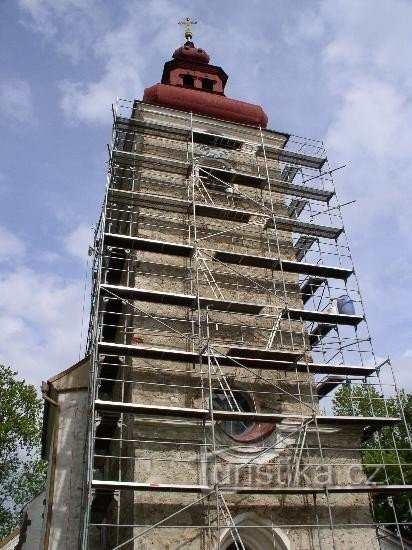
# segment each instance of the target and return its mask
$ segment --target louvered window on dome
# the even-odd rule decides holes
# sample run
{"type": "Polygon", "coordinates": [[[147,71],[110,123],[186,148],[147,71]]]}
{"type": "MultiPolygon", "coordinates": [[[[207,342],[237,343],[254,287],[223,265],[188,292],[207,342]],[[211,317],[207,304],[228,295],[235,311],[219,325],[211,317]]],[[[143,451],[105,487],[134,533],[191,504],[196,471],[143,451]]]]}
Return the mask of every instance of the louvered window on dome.
{"type": "Polygon", "coordinates": [[[203,78],[202,81],[202,89],[206,90],[213,91],[214,86],[215,82],[212,80],[207,78],[203,78]]]}
{"type": "Polygon", "coordinates": [[[182,77],[184,87],[185,86],[187,86],[194,87],[194,82],[195,80],[193,76],[189,74],[184,74],[182,77]]]}

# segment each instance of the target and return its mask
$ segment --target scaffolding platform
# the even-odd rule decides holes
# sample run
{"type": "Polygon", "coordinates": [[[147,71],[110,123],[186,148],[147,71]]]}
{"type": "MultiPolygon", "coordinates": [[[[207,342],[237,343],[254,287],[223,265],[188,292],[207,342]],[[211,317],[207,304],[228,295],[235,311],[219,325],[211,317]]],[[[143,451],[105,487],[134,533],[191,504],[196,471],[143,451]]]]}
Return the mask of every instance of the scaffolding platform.
{"type": "Polygon", "coordinates": [[[327,282],[327,279],[322,277],[314,277],[310,276],[305,280],[303,284],[300,288],[301,295],[303,304],[307,303],[315,294],[318,289],[327,282]]]}
{"type": "Polygon", "coordinates": [[[292,217],[296,219],[299,218],[300,214],[304,211],[305,207],[309,204],[308,200],[298,199],[293,199],[289,204],[287,208],[288,214],[291,218],[292,217]]]}
{"type": "Polygon", "coordinates": [[[338,387],[346,381],[346,379],[344,376],[330,375],[332,376],[327,376],[319,382],[316,386],[316,391],[319,398],[320,399],[328,395],[332,391],[338,387]]]}
{"type": "Polygon", "coordinates": [[[293,320],[299,320],[338,325],[347,325],[356,326],[363,320],[363,316],[359,315],[352,315],[329,313],[318,311],[313,311],[301,309],[287,308],[282,311],[282,318],[289,318],[293,320]]]}
{"type": "MultiPolygon", "coordinates": [[[[204,249],[213,255],[213,259],[223,263],[227,263],[257,267],[269,269],[281,269],[285,272],[346,280],[353,273],[352,269],[347,268],[308,263],[290,260],[279,260],[275,258],[214,249],[204,249]]],[[[141,250],[185,257],[191,257],[194,252],[194,246],[158,240],[142,238],[110,233],[105,233],[104,238],[105,245],[115,247],[136,250],[141,250]]]]}
{"type": "MultiPolygon", "coordinates": [[[[250,221],[252,217],[266,218],[268,216],[259,212],[231,208],[228,204],[226,207],[221,207],[204,203],[195,203],[195,215],[217,219],[246,223],[250,221]]],[[[191,206],[190,211],[193,210],[191,206]]]]}
{"type": "Polygon", "coordinates": [[[175,293],[115,285],[101,284],[101,290],[107,295],[114,298],[133,300],[139,300],[149,302],[176,305],[193,308],[197,307],[198,301],[201,308],[209,308],[220,311],[227,311],[252,314],[258,314],[266,307],[275,307],[268,304],[260,304],[220,299],[209,297],[199,297],[199,300],[195,295],[175,293]]]}
{"type": "Polygon", "coordinates": [[[275,307],[270,304],[263,304],[244,302],[240,302],[231,300],[227,300],[205,297],[199,297],[200,308],[205,308],[207,307],[219,311],[235,312],[239,313],[252,314],[256,315],[261,313],[264,308],[269,307],[275,307]]]}
{"type": "Polygon", "coordinates": [[[296,166],[286,165],[283,169],[281,175],[282,180],[289,183],[293,182],[293,181],[297,174],[301,169],[300,168],[296,166]]]}
{"type": "Polygon", "coordinates": [[[186,161],[182,161],[156,155],[144,154],[136,152],[132,152],[116,149],[112,149],[111,154],[111,162],[117,164],[127,166],[125,167],[132,165],[137,162],[143,166],[158,166],[167,171],[184,175],[187,174],[190,164],[186,161]]]}
{"type": "Polygon", "coordinates": [[[104,233],[104,244],[108,246],[134,250],[139,250],[185,257],[191,257],[194,251],[194,247],[189,245],[143,238],[111,233],[104,233]]]}
{"type": "MultiPolygon", "coordinates": [[[[236,171],[226,170],[219,168],[213,168],[200,165],[199,168],[202,174],[210,174],[210,177],[223,182],[229,185],[240,185],[253,188],[262,189],[268,189],[269,186],[266,177],[252,175],[243,173],[236,171]]],[[[270,179],[270,187],[273,191],[293,196],[324,202],[329,202],[335,192],[326,190],[294,184],[287,180],[283,179],[270,179]]]]}
{"type": "Polygon", "coordinates": [[[213,254],[213,259],[225,263],[229,263],[237,265],[243,265],[263,268],[272,269],[275,267],[277,260],[273,258],[262,256],[258,256],[234,252],[221,250],[210,250],[210,253],[213,254]]]}
{"type": "Polygon", "coordinates": [[[302,351],[285,350],[267,349],[243,346],[229,348],[228,353],[229,356],[240,358],[244,358],[263,359],[271,361],[281,361],[294,362],[303,355],[302,351]]]}
{"type": "Polygon", "coordinates": [[[285,149],[281,149],[269,146],[259,147],[258,151],[258,155],[269,159],[278,160],[279,162],[283,162],[314,169],[321,170],[321,169],[327,160],[326,156],[321,158],[303,154],[285,149]]]}
{"type": "Polygon", "coordinates": [[[125,117],[117,115],[114,118],[114,122],[116,129],[120,129],[124,131],[151,130],[158,132],[171,134],[174,136],[178,136],[183,139],[189,139],[190,135],[190,131],[184,126],[173,124],[169,121],[166,123],[158,121],[152,118],[151,119],[147,119],[131,117],[125,117]]]}
{"type": "Polygon", "coordinates": [[[277,261],[275,268],[280,269],[280,264],[283,271],[290,273],[295,273],[303,275],[311,275],[317,277],[321,277],[335,279],[347,280],[349,276],[353,273],[353,269],[339,267],[329,266],[318,264],[314,264],[290,260],[281,260],[281,262],[277,261]]]}
{"type": "Polygon", "coordinates": [[[213,259],[226,263],[230,263],[238,265],[244,265],[269,269],[282,269],[284,272],[295,273],[303,275],[309,275],[346,280],[353,272],[353,269],[338,267],[321,265],[289,260],[280,260],[275,258],[245,254],[235,252],[219,250],[209,250],[213,255],[213,259]]]}
{"type": "Polygon", "coordinates": [[[267,178],[260,176],[252,175],[233,170],[227,170],[220,168],[211,167],[199,164],[199,171],[202,178],[209,176],[210,177],[230,185],[236,184],[254,188],[263,189],[267,187],[267,178]]]}
{"type": "Polygon", "coordinates": [[[316,418],[316,423],[324,425],[330,425],[365,426],[369,428],[367,429],[395,425],[400,422],[400,418],[396,417],[379,417],[310,415],[277,413],[246,412],[240,411],[213,410],[202,408],[175,407],[171,406],[142,404],[142,403],[112,401],[95,399],[95,409],[101,411],[109,411],[126,412],[150,416],[162,416],[208,420],[214,419],[216,421],[232,420],[277,423],[285,422],[302,423],[316,418]]]}
{"type": "MultiPolygon", "coordinates": [[[[218,361],[221,366],[232,367],[246,366],[248,368],[254,368],[264,370],[273,370],[307,372],[314,374],[329,374],[350,375],[363,377],[371,374],[375,371],[375,367],[369,367],[343,364],[339,365],[326,363],[322,364],[306,362],[280,360],[272,358],[268,359],[258,358],[244,354],[235,355],[214,353],[214,356],[218,361]]],[[[207,364],[208,358],[206,353],[201,354],[194,352],[176,349],[147,346],[140,346],[99,341],[99,353],[103,355],[111,355],[116,357],[123,356],[129,356],[195,364],[200,364],[200,358],[203,364],[207,364]]],[[[273,351],[274,357],[277,352],[282,357],[283,351],[273,351]]]]}
{"type": "Polygon", "coordinates": [[[123,199],[129,196],[132,201],[138,206],[142,206],[146,208],[160,210],[165,210],[173,212],[190,213],[194,210],[196,215],[211,218],[245,223],[249,222],[252,217],[267,218],[267,215],[257,211],[249,211],[240,209],[230,208],[229,205],[223,207],[205,203],[197,202],[193,205],[191,201],[167,195],[163,195],[144,193],[114,189],[110,189],[110,195],[114,198],[119,196],[123,199]]]}
{"type": "Polygon", "coordinates": [[[185,199],[180,199],[176,197],[164,195],[137,192],[137,191],[124,190],[113,188],[109,188],[109,195],[110,199],[126,201],[137,208],[140,207],[144,207],[149,209],[166,210],[170,212],[183,213],[188,213],[192,203],[185,199]]]}
{"type": "Polygon", "coordinates": [[[275,229],[283,231],[289,231],[293,233],[300,233],[323,238],[335,240],[340,236],[343,231],[343,228],[339,228],[319,225],[300,221],[295,219],[275,216],[275,222],[271,217],[266,223],[266,229],[275,229]]]}
{"type": "Polygon", "coordinates": [[[321,342],[321,340],[329,334],[336,326],[335,324],[323,323],[318,323],[313,330],[309,333],[309,340],[311,347],[313,347],[321,342]]]}
{"type": "Polygon", "coordinates": [[[294,248],[297,261],[301,262],[305,256],[309,251],[314,243],[318,241],[316,237],[301,235],[294,244],[294,248]]]}
{"type": "Polygon", "coordinates": [[[177,305],[185,307],[193,307],[196,300],[196,295],[191,295],[158,291],[139,288],[102,284],[101,287],[103,296],[104,295],[115,298],[131,300],[138,300],[148,302],[160,303],[173,305],[177,305]]]}
{"type": "Polygon", "coordinates": [[[215,486],[188,484],[170,484],[170,483],[113,481],[97,480],[92,480],[92,487],[95,489],[117,490],[121,489],[139,491],[175,492],[192,493],[213,493],[217,490],[222,493],[229,494],[245,494],[298,495],[317,494],[324,495],[330,493],[367,493],[389,495],[408,493],[412,493],[412,485],[380,485],[376,484],[362,485],[330,485],[314,486],[310,487],[306,486],[254,486],[229,485],[219,484],[215,486]]]}

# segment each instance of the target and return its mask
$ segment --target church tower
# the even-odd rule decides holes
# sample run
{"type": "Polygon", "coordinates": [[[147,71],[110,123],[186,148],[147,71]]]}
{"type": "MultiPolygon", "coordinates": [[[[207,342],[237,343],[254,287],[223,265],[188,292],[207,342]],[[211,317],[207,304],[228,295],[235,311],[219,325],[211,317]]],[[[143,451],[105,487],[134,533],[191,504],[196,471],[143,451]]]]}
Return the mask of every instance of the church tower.
{"type": "Polygon", "coordinates": [[[327,158],[321,142],[267,129],[268,118],[260,106],[226,97],[225,88],[228,77],[222,68],[211,64],[207,52],[194,44],[188,19],[185,42],[165,64],[161,82],[146,89],[142,101],[119,101],[115,107],[107,189],[94,243],[93,292],[88,349],[90,354],[89,409],[81,548],[230,550],[380,548],[368,494],[384,497],[406,491],[411,486],[369,483],[361,467],[361,441],[377,438],[380,429],[400,422],[380,407],[366,415],[333,415],[330,397],[337,388],[379,381],[369,334],[327,158]]]}

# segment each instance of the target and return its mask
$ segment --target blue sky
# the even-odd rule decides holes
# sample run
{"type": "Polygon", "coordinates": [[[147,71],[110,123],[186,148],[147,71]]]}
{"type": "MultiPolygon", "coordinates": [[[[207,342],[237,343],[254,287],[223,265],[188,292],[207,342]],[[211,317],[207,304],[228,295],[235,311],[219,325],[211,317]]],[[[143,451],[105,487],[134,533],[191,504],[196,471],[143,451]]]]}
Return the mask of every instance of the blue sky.
{"type": "Polygon", "coordinates": [[[391,356],[401,385],[412,389],[411,295],[412,207],[410,184],[412,177],[412,73],[410,69],[412,4],[409,0],[291,0],[214,0],[204,1],[134,0],[3,0],[0,4],[0,122],[2,137],[0,173],[0,362],[10,365],[34,384],[71,365],[79,357],[85,277],[87,270],[87,248],[103,197],[107,156],[106,144],[110,139],[112,102],[118,97],[141,99],[144,88],[160,80],[163,64],[183,41],[182,27],[176,23],[188,15],[197,20],[194,38],[229,75],[227,96],[261,104],[269,116],[269,128],[324,140],[331,166],[348,165],[335,176],[341,202],[357,200],[345,209],[345,221],[377,356],[391,356]]]}

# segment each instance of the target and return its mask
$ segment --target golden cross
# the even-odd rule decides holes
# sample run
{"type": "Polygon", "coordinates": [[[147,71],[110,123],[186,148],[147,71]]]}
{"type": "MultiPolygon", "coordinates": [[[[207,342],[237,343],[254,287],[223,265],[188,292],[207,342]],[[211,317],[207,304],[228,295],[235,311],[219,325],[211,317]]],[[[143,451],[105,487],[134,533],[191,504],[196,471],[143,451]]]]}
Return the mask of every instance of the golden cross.
{"type": "Polygon", "coordinates": [[[186,17],[184,21],[179,21],[178,25],[179,24],[184,24],[185,26],[185,36],[186,40],[191,40],[193,36],[191,28],[191,25],[196,24],[197,24],[197,21],[193,21],[188,17],[186,17]]]}

